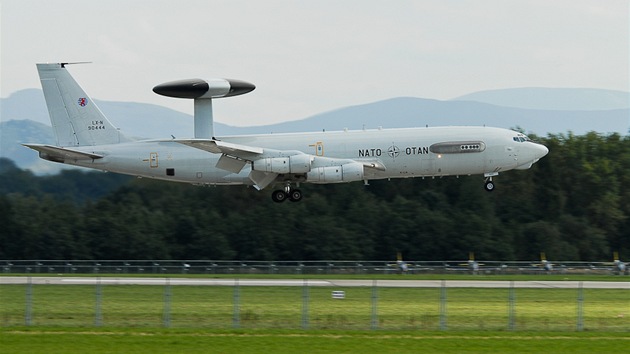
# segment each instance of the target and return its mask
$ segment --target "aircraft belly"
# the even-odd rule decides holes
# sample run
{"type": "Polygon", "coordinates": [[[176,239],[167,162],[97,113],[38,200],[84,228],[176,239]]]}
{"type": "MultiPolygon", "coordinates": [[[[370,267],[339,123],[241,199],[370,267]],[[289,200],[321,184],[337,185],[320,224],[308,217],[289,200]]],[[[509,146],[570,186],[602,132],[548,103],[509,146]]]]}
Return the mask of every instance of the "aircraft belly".
{"type": "Polygon", "coordinates": [[[401,159],[393,163],[386,164],[388,174],[393,174],[397,177],[419,177],[440,176],[457,175],[480,174],[484,173],[485,165],[485,157],[481,154],[460,154],[444,155],[431,154],[420,157],[401,159]]]}

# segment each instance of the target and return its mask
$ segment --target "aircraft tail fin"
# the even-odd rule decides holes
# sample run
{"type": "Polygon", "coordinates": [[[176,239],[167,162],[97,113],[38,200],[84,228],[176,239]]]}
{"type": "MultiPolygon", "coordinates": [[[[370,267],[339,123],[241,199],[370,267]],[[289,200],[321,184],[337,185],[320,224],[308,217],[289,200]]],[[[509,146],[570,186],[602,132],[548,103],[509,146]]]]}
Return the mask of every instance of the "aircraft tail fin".
{"type": "Polygon", "coordinates": [[[65,67],[66,63],[57,63],[53,64],[37,64],[38,71],[57,144],[62,147],[77,146],[86,146],[110,144],[116,144],[127,140],[107,119],[95,103],[84,91],[73,78],[65,67]]]}

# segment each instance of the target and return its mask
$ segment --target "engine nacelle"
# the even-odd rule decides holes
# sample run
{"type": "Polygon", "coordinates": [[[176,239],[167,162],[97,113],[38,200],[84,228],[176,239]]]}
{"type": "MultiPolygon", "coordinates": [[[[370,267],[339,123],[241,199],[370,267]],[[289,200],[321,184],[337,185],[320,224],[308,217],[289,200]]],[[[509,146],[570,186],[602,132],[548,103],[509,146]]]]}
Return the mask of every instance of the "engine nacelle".
{"type": "Polygon", "coordinates": [[[313,168],[307,175],[307,182],[314,183],[338,183],[360,181],[364,179],[364,166],[360,163],[355,162],[338,166],[334,166],[313,168]]]}
{"type": "Polygon", "coordinates": [[[312,156],[304,154],[300,154],[287,157],[265,158],[253,161],[252,165],[252,169],[257,171],[277,173],[280,174],[302,174],[311,171],[312,156]]]}

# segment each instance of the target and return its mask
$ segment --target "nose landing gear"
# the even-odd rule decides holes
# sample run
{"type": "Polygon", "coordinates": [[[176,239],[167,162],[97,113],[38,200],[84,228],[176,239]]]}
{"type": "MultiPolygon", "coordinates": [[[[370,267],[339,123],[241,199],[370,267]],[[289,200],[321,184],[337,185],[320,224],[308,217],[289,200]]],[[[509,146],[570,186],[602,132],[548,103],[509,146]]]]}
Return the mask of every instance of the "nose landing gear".
{"type": "Polygon", "coordinates": [[[484,188],[486,191],[490,192],[494,191],[495,187],[495,185],[493,181],[492,182],[492,177],[487,177],[485,181],[484,188]]]}
{"type": "Polygon", "coordinates": [[[494,191],[495,187],[495,185],[493,181],[493,177],[498,175],[499,174],[498,169],[493,172],[489,172],[485,173],[484,174],[485,179],[484,188],[486,191],[490,192],[494,191]]]}

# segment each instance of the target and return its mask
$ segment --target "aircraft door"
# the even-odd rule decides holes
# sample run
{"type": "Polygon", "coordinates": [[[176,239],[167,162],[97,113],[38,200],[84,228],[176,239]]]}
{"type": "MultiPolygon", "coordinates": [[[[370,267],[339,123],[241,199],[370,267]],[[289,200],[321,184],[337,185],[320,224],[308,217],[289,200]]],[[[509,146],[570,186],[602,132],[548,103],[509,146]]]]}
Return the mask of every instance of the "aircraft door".
{"type": "Polygon", "coordinates": [[[420,166],[420,175],[423,176],[428,176],[435,175],[436,165],[434,157],[430,157],[426,159],[421,159],[420,166]]]}
{"type": "Polygon", "coordinates": [[[156,152],[152,152],[151,154],[150,152],[150,167],[153,168],[157,168],[158,166],[158,155],[156,152]]]}
{"type": "Polygon", "coordinates": [[[315,151],[315,155],[318,156],[324,156],[324,147],[323,142],[319,141],[321,142],[317,142],[314,144],[310,144],[309,147],[313,147],[315,151]]]}

